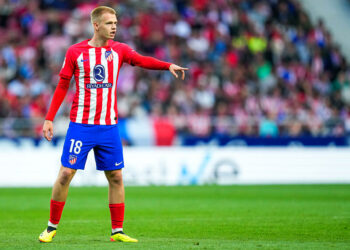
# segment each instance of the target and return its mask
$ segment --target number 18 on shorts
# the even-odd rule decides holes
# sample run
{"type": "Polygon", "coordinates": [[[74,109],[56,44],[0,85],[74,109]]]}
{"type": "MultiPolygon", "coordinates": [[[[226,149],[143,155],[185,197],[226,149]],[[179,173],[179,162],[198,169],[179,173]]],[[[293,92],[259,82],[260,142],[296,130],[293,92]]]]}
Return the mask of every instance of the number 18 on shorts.
{"type": "Polygon", "coordinates": [[[124,167],[123,152],[121,141],[117,125],[94,125],[82,124],[70,122],[63,149],[61,160],[62,166],[74,169],[84,169],[88,154],[93,148],[97,169],[102,171],[120,169],[124,167]]]}

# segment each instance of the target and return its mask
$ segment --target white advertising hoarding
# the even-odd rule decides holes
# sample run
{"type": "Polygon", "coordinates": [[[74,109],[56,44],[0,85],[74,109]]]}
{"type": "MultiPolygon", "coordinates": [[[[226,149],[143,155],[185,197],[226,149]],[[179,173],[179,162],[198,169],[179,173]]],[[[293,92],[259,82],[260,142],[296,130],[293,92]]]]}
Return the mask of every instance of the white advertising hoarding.
{"type": "MultiPolygon", "coordinates": [[[[267,184],[302,183],[350,183],[350,149],[346,148],[252,148],[230,147],[171,147],[167,148],[153,147],[124,147],[124,153],[125,167],[123,171],[125,185],[190,185],[213,184],[267,184]]],[[[62,147],[54,147],[46,145],[39,147],[5,147],[0,146],[0,186],[4,187],[17,186],[52,186],[58,172],[62,147]]],[[[107,185],[103,172],[95,170],[94,152],[90,152],[85,171],[78,171],[71,184],[76,186],[99,185],[107,185]]]]}

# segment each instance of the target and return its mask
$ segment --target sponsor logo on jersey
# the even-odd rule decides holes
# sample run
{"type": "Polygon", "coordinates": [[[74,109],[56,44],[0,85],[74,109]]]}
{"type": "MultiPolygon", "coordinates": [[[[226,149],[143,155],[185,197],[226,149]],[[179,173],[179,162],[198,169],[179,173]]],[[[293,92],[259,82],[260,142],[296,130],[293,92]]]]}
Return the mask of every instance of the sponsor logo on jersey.
{"type": "Polygon", "coordinates": [[[109,62],[113,60],[113,56],[112,51],[107,51],[105,52],[105,56],[107,60],[108,62],[109,60],[109,62]]]}
{"type": "Polygon", "coordinates": [[[94,80],[97,82],[102,82],[105,78],[105,69],[103,65],[99,64],[98,64],[94,66],[93,73],[94,80]]]}
{"type": "Polygon", "coordinates": [[[73,165],[75,164],[77,160],[77,156],[75,155],[69,155],[69,162],[72,166],[73,165]]]}
{"type": "Polygon", "coordinates": [[[86,84],[86,88],[88,89],[103,88],[111,88],[113,84],[111,83],[98,83],[94,84],[86,84]]]}

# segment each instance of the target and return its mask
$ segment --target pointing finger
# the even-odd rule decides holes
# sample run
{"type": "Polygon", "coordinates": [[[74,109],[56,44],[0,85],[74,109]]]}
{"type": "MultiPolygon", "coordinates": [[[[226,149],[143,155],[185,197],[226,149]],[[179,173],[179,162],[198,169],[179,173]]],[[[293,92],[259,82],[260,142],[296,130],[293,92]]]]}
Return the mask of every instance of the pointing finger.
{"type": "Polygon", "coordinates": [[[171,72],[177,79],[178,77],[178,75],[177,75],[175,70],[171,70],[171,72]]]}

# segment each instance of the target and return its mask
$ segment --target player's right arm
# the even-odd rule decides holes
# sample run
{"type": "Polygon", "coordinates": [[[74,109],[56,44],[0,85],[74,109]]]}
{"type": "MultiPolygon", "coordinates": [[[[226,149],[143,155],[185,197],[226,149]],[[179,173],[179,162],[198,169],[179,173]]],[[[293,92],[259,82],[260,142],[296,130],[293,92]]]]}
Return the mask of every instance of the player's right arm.
{"type": "Polygon", "coordinates": [[[74,72],[75,66],[75,61],[73,57],[72,49],[68,49],[60,74],[60,79],[53,96],[49,109],[44,122],[43,129],[43,136],[49,141],[51,141],[53,137],[53,120],[67,93],[69,88],[70,80],[74,72]]]}
{"type": "Polygon", "coordinates": [[[65,97],[68,91],[69,87],[70,79],[63,78],[61,77],[59,82],[54,93],[48,112],[46,116],[45,121],[43,127],[43,134],[45,138],[49,141],[51,141],[53,137],[53,121],[55,116],[65,97]]]}

